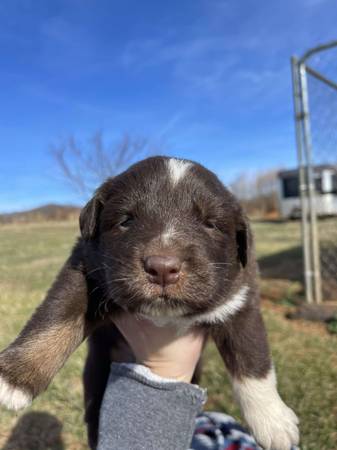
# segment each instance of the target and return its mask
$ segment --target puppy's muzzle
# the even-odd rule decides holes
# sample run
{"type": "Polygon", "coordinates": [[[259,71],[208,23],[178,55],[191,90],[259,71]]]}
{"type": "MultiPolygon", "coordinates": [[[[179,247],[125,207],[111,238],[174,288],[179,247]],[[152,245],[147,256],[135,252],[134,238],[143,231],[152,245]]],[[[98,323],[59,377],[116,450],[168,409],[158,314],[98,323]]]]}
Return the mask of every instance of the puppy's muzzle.
{"type": "Polygon", "coordinates": [[[148,276],[148,280],[152,283],[160,285],[164,287],[168,285],[177,283],[180,277],[182,262],[177,256],[167,255],[152,255],[145,258],[144,263],[144,269],[148,276]]]}

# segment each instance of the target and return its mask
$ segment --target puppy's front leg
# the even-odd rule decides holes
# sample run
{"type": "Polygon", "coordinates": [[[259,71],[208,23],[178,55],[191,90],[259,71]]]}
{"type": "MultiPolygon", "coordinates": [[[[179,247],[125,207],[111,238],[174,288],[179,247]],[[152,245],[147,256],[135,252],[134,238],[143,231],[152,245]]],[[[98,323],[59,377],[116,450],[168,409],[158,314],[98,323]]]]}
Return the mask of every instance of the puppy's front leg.
{"type": "Polygon", "coordinates": [[[244,417],[258,443],[266,450],[290,450],[292,445],[297,445],[299,440],[298,419],[292,410],[283,402],[278,393],[275,373],[270,359],[266,334],[261,314],[257,306],[253,304],[248,304],[226,323],[216,328],[214,335],[214,339],[230,373],[234,394],[239,403],[244,417]]]}
{"type": "Polygon", "coordinates": [[[63,365],[68,357],[82,341],[88,332],[90,325],[86,319],[86,315],[88,303],[87,286],[80,255],[80,249],[78,245],[68,260],[65,264],[43,302],[37,309],[14,342],[0,354],[0,403],[15,410],[28,406],[34,397],[46,388],[56,373],[63,365]]]}

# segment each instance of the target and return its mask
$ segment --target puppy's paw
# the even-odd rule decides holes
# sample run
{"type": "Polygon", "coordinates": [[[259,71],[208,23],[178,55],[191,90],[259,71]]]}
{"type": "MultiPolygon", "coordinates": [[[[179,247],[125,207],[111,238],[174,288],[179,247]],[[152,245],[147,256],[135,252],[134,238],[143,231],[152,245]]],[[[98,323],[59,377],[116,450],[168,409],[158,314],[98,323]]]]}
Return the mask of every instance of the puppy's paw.
{"type": "Polygon", "coordinates": [[[248,413],[246,410],[245,418],[257,442],[266,450],[290,450],[292,446],[298,445],[299,441],[298,419],[294,412],[279,398],[278,402],[274,401],[270,405],[252,407],[248,413]]]}
{"type": "Polygon", "coordinates": [[[299,441],[298,419],[294,412],[283,402],[278,393],[276,386],[276,379],[274,371],[272,369],[267,376],[263,378],[245,378],[238,380],[233,379],[233,388],[242,410],[243,415],[257,442],[266,450],[290,450],[292,446],[298,445],[299,441]]]}
{"type": "Polygon", "coordinates": [[[0,353],[0,404],[12,410],[18,410],[26,407],[30,405],[32,401],[32,396],[30,391],[24,387],[26,384],[22,375],[29,373],[28,368],[22,365],[22,362],[20,357],[20,353],[9,348],[0,353]],[[20,382],[21,378],[23,382],[20,382]]]}
{"type": "Polygon", "coordinates": [[[26,407],[30,405],[32,401],[32,395],[20,388],[14,386],[9,382],[0,374],[0,404],[3,405],[9,409],[18,410],[26,407]]]}

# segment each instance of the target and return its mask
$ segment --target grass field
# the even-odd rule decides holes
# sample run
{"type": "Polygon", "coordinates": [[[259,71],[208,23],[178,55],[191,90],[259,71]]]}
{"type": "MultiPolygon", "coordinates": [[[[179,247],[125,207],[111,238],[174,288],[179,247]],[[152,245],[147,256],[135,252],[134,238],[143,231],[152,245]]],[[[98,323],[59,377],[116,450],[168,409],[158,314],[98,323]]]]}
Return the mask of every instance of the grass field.
{"type": "MultiPolygon", "coordinates": [[[[267,326],[273,355],[277,368],[280,391],[286,401],[299,415],[301,422],[302,450],[337,450],[337,338],[328,335],[323,326],[299,322],[288,322],[283,316],[286,304],[295,296],[301,295],[300,270],[299,223],[255,223],[257,253],[261,264],[262,277],[263,311],[267,326]]],[[[77,225],[73,223],[47,223],[43,224],[1,226],[0,234],[0,348],[4,348],[15,336],[40,301],[69,252],[77,232],[77,225]]],[[[83,344],[66,364],[47,391],[36,400],[30,409],[19,414],[0,409],[0,448],[7,450],[78,450],[87,448],[83,419],[81,373],[86,350],[83,344]]],[[[222,410],[241,419],[233,401],[223,366],[214,347],[210,345],[207,350],[207,362],[203,378],[203,385],[207,386],[209,395],[208,409],[222,410]]]]}

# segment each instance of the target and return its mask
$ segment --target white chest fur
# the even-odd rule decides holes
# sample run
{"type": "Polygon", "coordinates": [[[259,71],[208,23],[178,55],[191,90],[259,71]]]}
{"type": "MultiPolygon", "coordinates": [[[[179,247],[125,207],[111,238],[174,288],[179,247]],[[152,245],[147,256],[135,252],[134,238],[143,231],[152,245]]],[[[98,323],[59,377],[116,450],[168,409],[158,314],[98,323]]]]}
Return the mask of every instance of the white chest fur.
{"type": "Polygon", "coordinates": [[[217,307],[211,311],[190,317],[181,317],[157,316],[155,317],[144,314],[144,316],[152,321],[156,326],[163,326],[171,324],[175,324],[179,328],[185,329],[197,324],[215,324],[224,322],[234,315],[243,307],[246,302],[249,289],[248,285],[244,285],[225,303],[217,307]]]}

